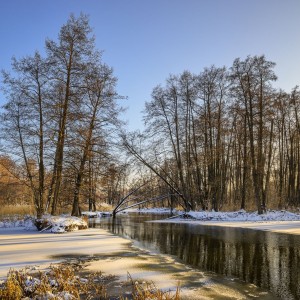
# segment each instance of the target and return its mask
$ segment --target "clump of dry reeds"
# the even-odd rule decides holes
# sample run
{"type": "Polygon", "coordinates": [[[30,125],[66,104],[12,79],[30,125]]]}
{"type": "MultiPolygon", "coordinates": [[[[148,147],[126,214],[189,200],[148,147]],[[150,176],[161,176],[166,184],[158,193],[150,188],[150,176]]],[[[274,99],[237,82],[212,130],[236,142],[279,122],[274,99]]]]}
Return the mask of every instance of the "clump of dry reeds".
{"type": "Polygon", "coordinates": [[[15,216],[22,217],[26,215],[33,215],[35,214],[35,210],[33,205],[0,205],[0,218],[9,216],[11,217],[15,216]]]}
{"type": "Polygon", "coordinates": [[[16,271],[12,270],[9,271],[6,282],[0,287],[0,299],[7,300],[18,300],[23,298],[36,299],[107,299],[105,285],[97,277],[102,276],[98,273],[92,274],[86,278],[82,278],[76,275],[76,269],[72,266],[66,266],[61,265],[57,266],[51,266],[48,272],[40,272],[33,275],[27,270],[16,271]]]}
{"type": "Polygon", "coordinates": [[[128,278],[131,283],[132,289],[132,294],[133,300],[180,300],[180,293],[179,284],[177,287],[176,291],[163,291],[157,288],[155,284],[152,282],[148,282],[134,281],[129,273],[127,274],[128,278]]]}
{"type": "Polygon", "coordinates": [[[131,294],[124,298],[124,296],[109,296],[107,292],[107,288],[110,283],[115,277],[111,275],[105,276],[100,272],[90,274],[83,277],[79,275],[84,267],[81,263],[63,263],[55,266],[51,266],[47,271],[38,272],[27,269],[18,271],[14,270],[10,270],[8,274],[7,279],[4,283],[0,284],[0,300],[12,300],[31,299],[36,300],[49,299],[56,300],[61,299],[78,300],[83,299],[90,300],[94,299],[101,300],[117,299],[124,300],[130,299],[137,300],[180,300],[180,291],[178,286],[176,291],[163,291],[157,288],[154,283],[147,283],[139,281],[134,281],[128,273],[130,284],[132,288],[131,294]]]}

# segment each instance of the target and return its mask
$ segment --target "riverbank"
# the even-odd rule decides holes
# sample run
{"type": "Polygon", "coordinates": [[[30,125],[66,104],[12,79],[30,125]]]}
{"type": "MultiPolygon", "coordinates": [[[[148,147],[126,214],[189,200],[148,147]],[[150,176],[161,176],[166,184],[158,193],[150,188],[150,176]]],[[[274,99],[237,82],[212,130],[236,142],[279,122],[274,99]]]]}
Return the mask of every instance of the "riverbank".
{"type": "Polygon", "coordinates": [[[91,256],[99,254],[108,255],[123,253],[127,249],[131,242],[99,229],[90,229],[60,234],[55,234],[39,232],[35,230],[25,230],[19,226],[14,228],[0,228],[0,278],[6,275],[7,271],[11,268],[18,269],[27,266],[42,268],[47,266],[52,263],[57,263],[68,257],[77,256],[91,256]]]}
{"type": "MultiPolygon", "coordinates": [[[[272,210],[268,211],[264,214],[259,215],[257,212],[247,212],[243,209],[238,211],[226,212],[204,211],[192,211],[185,213],[178,211],[173,212],[175,215],[169,218],[149,221],[149,222],[164,223],[178,223],[196,225],[241,228],[266,231],[289,234],[300,235],[300,213],[291,212],[284,210],[278,211],[272,210]]],[[[146,214],[169,214],[171,210],[155,208],[153,209],[149,209],[131,210],[128,212],[146,214]]]]}
{"type": "Polygon", "coordinates": [[[165,223],[178,223],[194,225],[211,226],[227,227],[248,229],[266,231],[287,234],[300,235],[300,221],[295,220],[283,221],[234,221],[236,220],[228,221],[205,220],[189,219],[175,218],[171,219],[155,220],[150,222],[165,223]]]}
{"type": "Polygon", "coordinates": [[[148,282],[154,282],[158,289],[176,291],[179,284],[181,291],[181,299],[251,299],[253,294],[262,299],[274,299],[270,294],[251,284],[246,284],[234,278],[225,278],[221,280],[213,274],[201,272],[179,262],[170,256],[152,253],[148,251],[133,247],[131,241],[112,234],[102,229],[91,229],[61,234],[44,233],[16,228],[0,228],[0,278],[4,278],[10,268],[19,269],[27,266],[36,270],[41,270],[54,263],[58,263],[67,259],[83,257],[89,258],[86,268],[86,272],[102,272],[107,275],[112,274],[117,276],[118,280],[113,282],[115,294],[124,293],[124,284],[127,280],[128,273],[134,279],[141,283],[148,282]]]}

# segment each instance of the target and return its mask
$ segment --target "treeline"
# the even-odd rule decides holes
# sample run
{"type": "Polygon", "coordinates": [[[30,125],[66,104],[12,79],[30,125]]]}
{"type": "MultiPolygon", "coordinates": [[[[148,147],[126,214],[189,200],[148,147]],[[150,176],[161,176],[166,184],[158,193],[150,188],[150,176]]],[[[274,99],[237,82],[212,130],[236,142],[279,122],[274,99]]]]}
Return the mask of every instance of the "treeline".
{"type": "MultiPolygon", "coordinates": [[[[87,16],[82,15],[76,19],[72,14],[66,24],[62,26],[57,41],[47,39],[45,45],[46,54],[44,58],[37,52],[32,56],[28,56],[18,60],[14,58],[12,62],[13,73],[2,72],[2,88],[6,96],[7,102],[4,106],[1,115],[1,125],[2,153],[11,157],[3,156],[2,161],[14,161],[14,168],[10,167],[6,171],[19,182],[26,185],[31,192],[38,217],[47,211],[55,215],[62,204],[72,205],[72,215],[80,215],[79,197],[89,205],[89,209],[95,209],[95,196],[106,189],[107,199],[112,191],[116,193],[125,177],[123,167],[113,154],[113,145],[116,129],[122,125],[119,119],[120,107],[117,102],[121,98],[116,91],[116,79],[111,68],[102,62],[100,52],[95,49],[94,39],[87,16]],[[101,181],[102,190],[98,189],[101,181]]],[[[1,167],[5,169],[5,162],[1,167]]]]}
{"type": "Polygon", "coordinates": [[[73,215],[80,215],[80,203],[86,204],[90,210],[96,209],[96,199],[102,198],[107,202],[114,204],[139,184],[136,176],[130,175],[128,166],[116,152],[118,136],[122,137],[125,149],[152,172],[146,172],[139,166],[138,178],[148,183],[137,192],[140,198],[154,198],[159,195],[169,194],[164,203],[173,206],[178,202],[185,210],[196,209],[256,209],[262,214],[267,208],[298,207],[300,200],[300,122],[299,118],[300,92],[297,86],[289,93],[274,88],[274,82],[277,78],[274,71],[275,63],[269,61],[263,56],[249,56],[244,60],[236,59],[230,68],[211,66],[197,75],[186,71],[179,75],[171,75],[164,84],[153,88],[151,101],[146,103],[144,114],[146,128],[143,134],[122,134],[122,122],[118,119],[121,109],[117,101],[122,98],[116,91],[116,79],[111,68],[101,61],[101,53],[95,49],[94,38],[86,16],[82,15],[76,19],[73,15],[62,27],[57,41],[46,40],[45,57],[38,53],[12,62],[13,73],[2,72],[2,89],[8,99],[1,112],[1,126],[0,189],[8,192],[0,195],[0,203],[15,203],[14,192],[19,201],[27,201],[22,194],[31,195],[38,217],[47,211],[55,215],[62,206],[71,206],[73,215]],[[127,183],[131,178],[134,183],[130,189],[127,183]]]}
{"type": "Polygon", "coordinates": [[[299,206],[300,200],[300,133],[299,120],[300,92],[297,86],[289,93],[274,88],[274,82],[277,78],[274,71],[275,63],[267,60],[264,56],[249,56],[244,60],[236,59],[230,68],[218,68],[214,66],[205,69],[199,74],[193,74],[187,71],[177,76],[171,75],[164,84],[153,88],[152,100],[146,103],[144,118],[147,127],[143,135],[143,140],[149,142],[142,153],[138,148],[134,138],[126,140],[128,150],[164,179],[157,189],[158,194],[163,186],[171,193],[179,191],[178,195],[185,209],[213,209],[217,211],[221,209],[257,209],[260,214],[268,208],[280,208],[290,206],[299,206]]]}

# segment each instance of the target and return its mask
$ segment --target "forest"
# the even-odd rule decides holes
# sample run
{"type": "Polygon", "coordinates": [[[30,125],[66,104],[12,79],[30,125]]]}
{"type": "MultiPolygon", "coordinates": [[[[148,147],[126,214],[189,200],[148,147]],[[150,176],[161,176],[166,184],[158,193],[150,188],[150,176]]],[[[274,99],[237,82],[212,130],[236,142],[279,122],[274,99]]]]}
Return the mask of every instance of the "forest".
{"type": "Polygon", "coordinates": [[[72,15],[61,28],[57,40],[46,39],[44,56],[38,52],[20,59],[12,58],[12,71],[2,71],[1,87],[6,101],[1,111],[0,139],[0,205],[33,204],[38,217],[47,212],[53,215],[67,211],[76,216],[80,215],[81,209],[96,210],[99,203],[104,202],[115,205],[131,191],[136,191],[133,201],[148,199],[163,199],[161,205],[179,207],[185,210],[257,210],[260,214],[269,209],[298,208],[300,200],[300,122],[298,113],[300,105],[300,91],[297,85],[291,92],[276,88],[275,62],[270,61],[264,56],[251,56],[235,59],[230,67],[210,66],[194,74],[187,70],[177,75],[170,75],[165,82],[154,87],[149,101],[145,102],[143,117],[145,125],[143,130],[129,133],[121,117],[126,103],[126,95],[119,95],[113,69],[102,61],[101,51],[95,48],[95,39],[87,17],[82,15],[77,18],[72,15]]]}

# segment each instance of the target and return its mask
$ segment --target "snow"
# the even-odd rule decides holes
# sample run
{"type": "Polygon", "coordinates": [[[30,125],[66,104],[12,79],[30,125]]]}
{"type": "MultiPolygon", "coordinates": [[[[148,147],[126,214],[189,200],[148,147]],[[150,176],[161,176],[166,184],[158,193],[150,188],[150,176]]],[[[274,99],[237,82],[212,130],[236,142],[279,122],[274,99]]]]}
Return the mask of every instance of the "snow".
{"type": "Polygon", "coordinates": [[[82,214],[82,216],[87,216],[89,218],[96,218],[107,217],[112,216],[112,213],[110,212],[104,211],[106,212],[102,211],[98,211],[92,212],[88,211],[84,211],[80,214],[82,214]]]}
{"type": "MultiPolygon", "coordinates": [[[[170,219],[155,221],[152,222],[164,222],[189,223],[194,224],[218,226],[247,228],[259,230],[266,230],[275,232],[279,232],[291,234],[300,234],[300,214],[283,210],[279,211],[272,210],[260,215],[256,212],[247,212],[243,210],[228,212],[202,211],[192,211],[185,213],[174,210],[173,213],[178,213],[178,217],[171,217],[170,219]]],[[[74,231],[87,227],[86,221],[81,218],[66,216],[55,216],[45,215],[42,220],[48,225],[42,229],[43,232],[60,233],[64,233],[68,231],[74,231]]],[[[8,219],[0,222],[0,229],[17,228],[21,228],[32,231],[36,229],[33,218],[27,217],[23,220],[10,220],[8,219]]],[[[143,209],[129,209],[124,212],[137,213],[170,214],[170,208],[145,208],[143,209]]],[[[97,211],[99,212],[83,212],[83,215],[90,217],[107,217],[112,216],[110,212],[97,211]]]]}
{"type": "MultiPolygon", "coordinates": [[[[10,268],[16,269],[27,268],[32,269],[45,270],[50,264],[59,262],[68,257],[79,256],[103,257],[104,259],[89,262],[88,271],[99,271],[109,274],[120,276],[120,280],[127,281],[128,271],[134,279],[139,278],[147,279],[147,281],[154,281],[157,286],[166,290],[171,289],[176,289],[178,282],[178,278],[173,278],[170,272],[155,270],[163,265],[163,269],[173,267],[177,272],[182,271],[182,276],[189,276],[185,266],[180,264],[175,264],[173,258],[148,254],[144,251],[132,248],[129,240],[113,235],[102,229],[92,229],[70,232],[64,235],[53,235],[45,232],[31,231],[25,231],[21,228],[0,228],[0,279],[4,279],[7,273],[10,268]],[[128,257],[125,253],[132,253],[128,257]]],[[[34,287],[35,281],[28,277],[28,288],[34,287]]],[[[47,295],[50,300],[52,295],[47,295]]],[[[62,298],[67,299],[65,294],[62,298]]]]}
{"type": "MultiPolygon", "coordinates": [[[[207,221],[221,221],[234,222],[238,221],[247,222],[255,222],[278,221],[300,221],[300,214],[290,212],[283,210],[279,211],[273,210],[268,211],[264,214],[259,215],[257,212],[247,212],[243,210],[228,212],[203,211],[190,211],[186,213],[181,212],[174,209],[172,214],[178,214],[178,218],[176,218],[176,222],[178,221],[190,219],[190,220],[207,221]]],[[[143,208],[139,209],[127,209],[126,212],[135,213],[163,214],[170,214],[170,208],[143,208]]]]}
{"type": "MultiPolygon", "coordinates": [[[[256,212],[247,212],[243,210],[228,212],[202,211],[192,211],[185,213],[174,210],[173,214],[179,214],[167,219],[150,221],[150,222],[169,223],[186,223],[195,225],[212,226],[234,227],[239,228],[247,228],[257,230],[269,231],[281,233],[300,235],[300,214],[291,212],[284,210],[278,211],[274,210],[270,210],[265,213],[260,215],[256,212]]],[[[162,214],[170,214],[170,209],[166,208],[154,208],[146,209],[135,209],[125,210],[128,212],[162,214]]]]}
{"type": "MultiPolygon", "coordinates": [[[[68,216],[58,216],[44,215],[41,219],[37,220],[41,222],[44,227],[40,231],[45,231],[53,233],[64,233],[68,231],[74,231],[80,229],[87,229],[87,222],[81,218],[74,217],[68,216]]],[[[0,221],[0,228],[23,228],[27,230],[38,230],[35,224],[36,220],[31,217],[27,217],[21,220],[7,219],[0,221]]]]}
{"type": "Polygon", "coordinates": [[[12,227],[10,228],[0,228],[0,278],[6,275],[10,268],[19,269],[26,267],[36,267],[40,268],[48,266],[52,263],[62,261],[65,257],[74,255],[77,256],[87,256],[96,255],[100,253],[108,255],[114,253],[118,253],[123,251],[124,247],[130,243],[130,241],[120,238],[100,229],[92,229],[69,232],[63,235],[51,234],[46,232],[30,231],[25,231],[24,228],[12,227]]]}
{"type": "MultiPolygon", "coordinates": [[[[59,293],[58,294],[58,299],[67,300],[77,299],[73,296],[73,295],[68,292],[64,291],[59,293]]],[[[53,299],[55,299],[54,297],[53,299]]]]}
{"type": "Polygon", "coordinates": [[[10,218],[5,219],[1,221],[0,222],[0,228],[5,228],[22,227],[28,230],[36,230],[36,228],[34,224],[34,219],[31,217],[25,217],[24,219],[10,218]]]}
{"type": "MultiPolygon", "coordinates": [[[[212,299],[213,296],[220,297],[224,294],[230,299],[244,299],[250,292],[257,295],[261,292],[255,287],[251,290],[249,287],[237,288],[230,285],[225,281],[221,283],[216,281],[207,274],[190,268],[174,260],[174,258],[167,255],[154,255],[147,251],[132,248],[130,241],[120,237],[113,235],[102,229],[91,229],[69,232],[63,235],[53,234],[49,234],[49,232],[39,232],[35,230],[29,230],[25,231],[23,227],[0,227],[0,279],[4,278],[10,268],[19,269],[26,267],[33,269],[43,270],[53,263],[56,263],[66,258],[91,256],[105,258],[89,262],[88,271],[101,271],[107,274],[113,273],[125,281],[129,272],[133,280],[153,281],[157,287],[166,290],[170,289],[175,290],[177,286],[179,278],[181,283],[182,294],[187,295],[187,299],[207,299],[212,299]],[[203,284],[199,285],[200,280],[203,284]],[[194,286],[191,290],[190,286],[194,286]]],[[[28,277],[28,288],[33,288],[36,282],[28,277]]],[[[65,221],[59,217],[55,217],[55,221],[51,219],[57,225],[61,224],[65,221]]],[[[61,299],[71,299],[68,294],[61,293],[61,299]]],[[[172,221],[181,222],[178,219],[172,221]]],[[[51,299],[50,293],[47,298],[51,299]]],[[[262,297],[261,299],[271,299],[262,297]]]]}
{"type": "Polygon", "coordinates": [[[68,231],[75,231],[81,228],[87,229],[87,222],[81,218],[68,216],[54,216],[46,215],[48,216],[44,216],[42,220],[47,223],[48,227],[45,227],[45,230],[49,229],[50,232],[55,233],[64,233],[68,231]]]}
{"type": "Polygon", "coordinates": [[[93,212],[87,211],[83,211],[82,214],[84,216],[86,216],[90,218],[99,217],[99,213],[98,215],[99,212],[93,212]]]}
{"type": "Polygon", "coordinates": [[[31,292],[35,290],[37,286],[39,286],[41,282],[39,279],[31,277],[32,276],[28,276],[25,281],[26,288],[26,292],[27,291],[31,292]]]}
{"type": "MultiPolygon", "coordinates": [[[[145,208],[137,209],[139,208],[134,209],[135,208],[131,209],[126,209],[125,212],[136,213],[143,213],[160,214],[170,214],[170,208],[145,208]]],[[[175,209],[173,209],[173,213],[177,213],[179,212],[175,209]]]]}
{"type": "Polygon", "coordinates": [[[185,214],[181,214],[181,216],[185,216],[187,218],[191,217],[191,218],[199,220],[220,221],[237,221],[253,222],[276,221],[300,221],[300,215],[295,213],[289,212],[284,210],[278,211],[268,211],[264,214],[259,214],[256,212],[247,212],[244,210],[238,210],[240,211],[228,212],[202,211],[191,211],[185,214]]]}
{"type": "Polygon", "coordinates": [[[226,212],[204,211],[191,211],[187,213],[181,213],[177,216],[172,217],[168,219],[151,221],[151,222],[176,223],[184,223],[196,225],[211,226],[233,227],[238,228],[246,228],[250,229],[268,231],[280,233],[300,235],[300,214],[289,212],[284,210],[280,211],[268,211],[267,213],[260,215],[256,212],[247,212],[244,210],[234,212],[226,212]]]}

